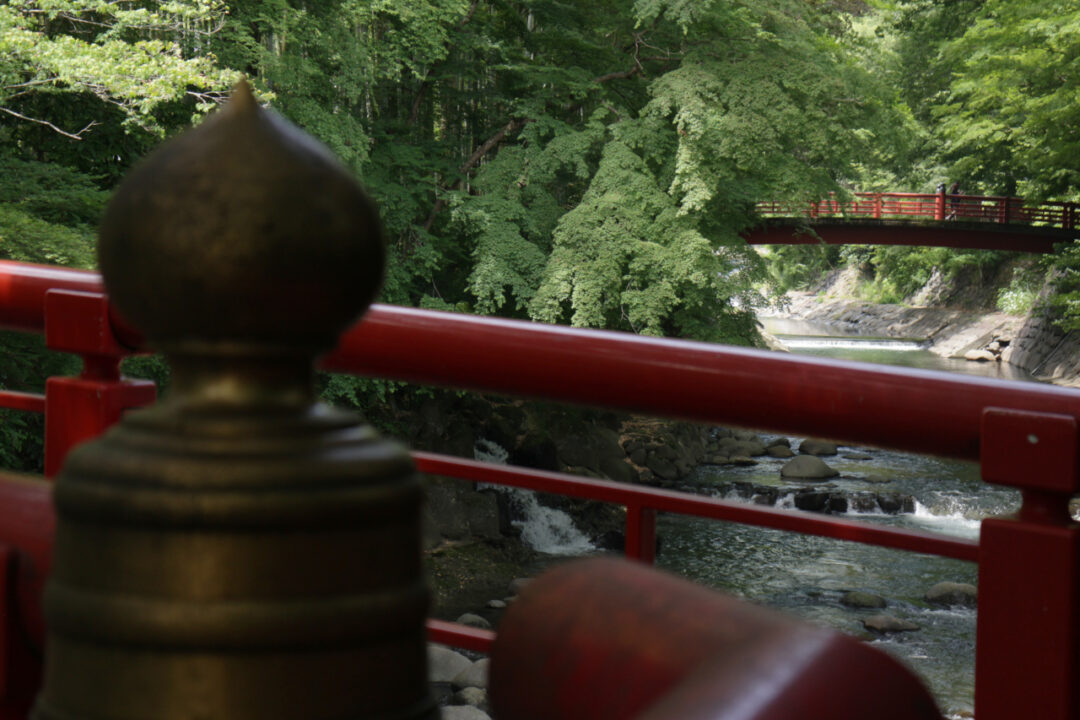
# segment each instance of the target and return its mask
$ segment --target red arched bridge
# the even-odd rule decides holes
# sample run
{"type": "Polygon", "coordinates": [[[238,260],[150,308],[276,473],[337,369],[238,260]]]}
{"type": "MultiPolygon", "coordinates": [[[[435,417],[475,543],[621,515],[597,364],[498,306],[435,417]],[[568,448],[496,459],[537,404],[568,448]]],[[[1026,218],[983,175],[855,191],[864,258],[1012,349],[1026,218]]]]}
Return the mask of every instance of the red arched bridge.
{"type": "Polygon", "coordinates": [[[775,201],[758,202],[755,210],[763,222],[744,236],[750,245],[781,244],[854,244],[931,246],[1044,253],[1053,252],[1055,244],[1072,240],[1077,234],[1078,209],[1076,203],[1057,202],[1027,203],[1022,198],[934,193],[853,193],[849,199],[828,198],[807,206],[775,201]]]}

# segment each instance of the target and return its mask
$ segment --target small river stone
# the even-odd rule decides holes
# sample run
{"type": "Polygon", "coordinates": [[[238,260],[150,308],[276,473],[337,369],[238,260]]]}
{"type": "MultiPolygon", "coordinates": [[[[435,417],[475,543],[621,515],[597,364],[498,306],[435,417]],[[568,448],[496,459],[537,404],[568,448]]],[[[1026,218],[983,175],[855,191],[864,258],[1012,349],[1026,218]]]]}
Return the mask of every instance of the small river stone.
{"type": "Polygon", "coordinates": [[[775,458],[789,458],[794,457],[795,453],[789,447],[781,445],[775,445],[769,447],[767,450],[768,455],[775,458]]]}
{"type": "Polygon", "coordinates": [[[846,593],[840,598],[840,602],[846,606],[858,608],[885,608],[887,604],[885,599],[878,595],[870,593],[858,591],[851,591],[846,593]]]}
{"type": "Polygon", "coordinates": [[[919,630],[920,626],[909,621],[903,620],[887,614],[879,614],[865,618],[862,622],[863,626],[868,630],[878,633],[884,633],[914,631],[919,630]]]}
{"type": "Polygon", "coordinates": [[[503,609],[507,607],[507,603],[505,601],[496,599],[492,599],[487,602],[487,607],[493,609],[503,609]]]}
{"type": "Polygon", "coordinates": [[[873,458],[870,454],[857,452],[847,452],[842,455],[843,458],[851,460],[869,460],[873,458]]]}
{"type": "Polygon", "coordinates": [[[441,708],[441,716],[442,720],[491,720],[490,716],[486,713],[478,708],[471,705],[461,705],[457,706],[449,706],[441,708]]]}
{"type": "Polygon", "coordinates": [[[456,623],[475,628],[484,629],[491,629],[492,627],[490,622],[481,616],[471,613],[465,613],[457,618],[456,623]]]}
{"type": "Polygon", "coordinates": [[[942,605],[959,605],[967,607],[976,607],[977,601],[977,590],[975,586],[967,583],[941,582],[933,586],[924,596],[927,602],[942,605]]]}

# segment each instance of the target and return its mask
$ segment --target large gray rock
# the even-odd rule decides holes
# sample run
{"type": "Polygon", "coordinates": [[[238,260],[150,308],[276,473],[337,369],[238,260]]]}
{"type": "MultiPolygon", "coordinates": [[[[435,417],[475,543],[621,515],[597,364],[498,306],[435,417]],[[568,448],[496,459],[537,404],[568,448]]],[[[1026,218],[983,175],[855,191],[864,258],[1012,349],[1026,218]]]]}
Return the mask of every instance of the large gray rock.
{"type": "Polygon", "coordinates": [[[488,672],[490,661],[487,657],[473,663],[452,679],[451,684],[456,689],[461,689],[467,687],[475,687],[485,689],[488,687],[488,672]]]}
{"type": "Polygon", "coordinates": [[[646,461],[646,467],[653,472],[656,476],[665,480],[674,481],[680,476],[677,467],[673,462],[662,457],[658,454],[654,453],[649,455],[646,461]]]}
{"type": "Polygon", "coordinates": [[[977,607],[977,588],[973,585],[965,583],[945,582],[940,582],[928,590],[924,597],[928,603],[943,605],[958,605],[968,607],[977,607]]]}
{"type": "Polygon", "coordinates": [[[800,444],[798,449],[800,454],[816,456],[832,456],[837,455],[837,444],[833,442],[819,439],[805,439],[800,444]]]}
{"type": "Polygon", "coordinates": [[[863,619],[862,624],[866,629],[876,633],[886,633],[916,631],[920,629],[920,626],[909,621],[903,620],[887,614],[879,614],[863,619]]]}
{"type": "Polygon", "coordinates": [[[964,359],[968,361],[983,362],[993,362],[998,360],[998,356],[986,349],[972,349],[965,352],[964,359]]]}
{"type": "Polygon", "coordinates": [[[808,480],[820,480],[838,476],[839,472],[828,465],[819,458],[812,455],[800,455],[785,463],[781,470],[781,477],[808,480]]]}
{"type": "Polygon", "coordinates": [[[490,492],[478,492],[469,484],[438,479],[426,475],[425,480],[424,525],[429,547],[436,544],[440,538],[455,540],[467,538],[501,539],[502,535],[499,520],[498,497],[490,492]]]}
{"type": "Polygon", "coordinates": [[[878,609],[885,608],[887,604],[885,599],[878,595],[870,593],[858,591],[851,591],[846,593],[840,598],[840,602],[845,606],[857,608],[871,608],[878,609]]]}
{"type": "Polygon", "coordinates": [[[471,666],[473,661],[450,648],[435,644],[428,644],[428,661],[429,681],[434,682],[450,682],[471,666]]]}

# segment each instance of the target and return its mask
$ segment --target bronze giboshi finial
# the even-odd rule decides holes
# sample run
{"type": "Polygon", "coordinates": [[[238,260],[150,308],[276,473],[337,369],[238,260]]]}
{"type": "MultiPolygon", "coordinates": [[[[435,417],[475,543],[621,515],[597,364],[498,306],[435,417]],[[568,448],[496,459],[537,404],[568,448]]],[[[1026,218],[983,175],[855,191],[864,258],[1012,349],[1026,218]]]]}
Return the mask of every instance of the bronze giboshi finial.
{"type": "Polygon", "coordinates": [[[301,345],[323,350],[334,346],[337,335],[367,307],[380,287],[384,262],[384,249],[376,209],[346,168],[321,144],[272,111],[260,109],[247,82],[241,81],[224,107],[196,127],[167,142],[137,165],[115,192],[100,228],[99,263],[111,297],[122,315],[142,331],[155,347],[167,350],[187,344],[301,345]]]}
{"type": "Polygon", "coordinates": [[[108,291],[121,313],[169,357],[173,370],[169,396],[155,407],[132,412],[99,439],[74,449],[55,482],[57,532],[45,607],[48,630],[45,681],[33,715],[35,720],[356,720],[433,720],[439,716],[427,686],[424,620],[429,602],[420,563],[420,487],[405,449],[380,439],[352,414],[318,404],[311,383],[313,361],[370,302],[379,286],[384,255],[376,212],[361,189],[326,149],[275,114],[260,109],[244,83],[230,103],[195,129],[162,146],[131,172],[108,207],[100,236],[100,261],[108,291]]]}

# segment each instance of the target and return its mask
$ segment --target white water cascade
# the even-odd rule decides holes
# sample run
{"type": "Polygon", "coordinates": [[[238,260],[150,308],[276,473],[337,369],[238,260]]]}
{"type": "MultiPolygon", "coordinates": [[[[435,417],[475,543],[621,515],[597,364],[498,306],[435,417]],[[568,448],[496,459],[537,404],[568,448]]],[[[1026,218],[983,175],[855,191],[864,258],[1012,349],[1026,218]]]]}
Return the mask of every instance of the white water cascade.
{"type": "Polygon", "coordinates": [[[882,338],[857,338],[801,336],[778,336],[788,348],[799,350],[885,350],[895,352],[908,352],[925,350],[925,342],[913,340],[882,338]]]}
{"type": "MultiPolygon", "coordinates": [[[[513,525],[521,529],[522,539],[529,547],[540,552],[557,555],[580,555],[592,552],[595,548],[584,534],[576,527],[568,514],[560,510],[541,505],[533,491],[485,484],[477,487],[485,489],[493,489],[507,496],[518,515],[524,519],[513,521],[513,525]]],[[[508,452],[497,443],[481,438],[474,444],[474,459],[497,464],[507,464],[508,452]]]]}

